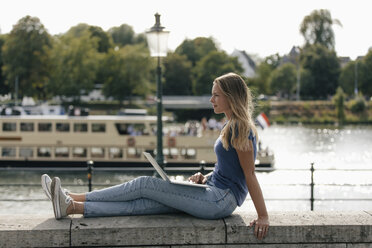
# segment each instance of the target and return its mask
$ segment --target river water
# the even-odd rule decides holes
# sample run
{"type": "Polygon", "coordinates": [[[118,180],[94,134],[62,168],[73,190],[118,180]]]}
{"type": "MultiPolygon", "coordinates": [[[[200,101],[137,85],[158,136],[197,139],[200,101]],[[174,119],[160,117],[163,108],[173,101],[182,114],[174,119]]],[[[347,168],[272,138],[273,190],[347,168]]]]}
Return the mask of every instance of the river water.
{"type": "MultiPolygon", "coordinates": [[[[298,125],[290,126],[274,125],[264,130],[259,130],[260,139],[264,146],[268,146],[274,151],[276,160],[274,172],[257,172],[257,176],[262,188],[268,211],[305,211],[311,208],[310,197],[311,193],[311,164],[313,163],[315,169],[314,176],[314,211],[332,210],[349,211],[372,210],[372,126],[347,126],[340,128],[332,126],[304,126],[298,125]]],[[[88,190],[86,172],[78,171],[26,171],[0,170],[0,214],[53,214],[51,204],[46,198],[40,186],[40,176],[44,173],[60,177],[64,186],[74,192],[83,192],[88,190]]],[[[152,172],[139,172],[131,173],[120,171],[113,172],[95,170],[93,174],[93,189],[97,189],[127,181],[142,175],[152,175],[152,172]]],[[[254,211],[254,206],[248,196],[241,209],[245,210],[254,211]]],[[[169,174],[178,179],[187,178],[190,174],[169,174]]]]}

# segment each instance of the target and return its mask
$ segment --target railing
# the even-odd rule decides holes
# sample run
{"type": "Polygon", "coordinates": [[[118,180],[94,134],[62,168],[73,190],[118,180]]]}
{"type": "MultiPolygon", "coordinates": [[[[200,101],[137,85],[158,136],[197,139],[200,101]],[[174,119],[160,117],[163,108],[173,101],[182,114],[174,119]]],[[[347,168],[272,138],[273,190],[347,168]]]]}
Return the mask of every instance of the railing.
{"type": "MultiPolygon", "coordinates": [[[[368,201],[372,202],[372,198],[333,198],[329,199],[321,198],[316,198],[314,194],[314,190],[315,186],[333,186],[354,187],[359,186],[368,187],[372,187],[372,184],[369,183],[365,184],[328,184],[316,183],[314,179],[314,172],[317,171],[366,171],[370,172],[372,169],[314,169],[314,163],[311,163],[310,171],[311,173],[310,177],[311,177],[310,183],[277,184],[262,184],[260,185],[279,186],[310,186],[310,198],[265,198],[266,201],[299,201],[310,200],[310,208],[312,212],[314,209],[314,203],[317,201],[368,201]]],[[[92,190],[93,186],[102,188],[112,186],[116,184],[102,183],[93,183],[94,172],[104,171],[104,168],[94,168],[94,165],[93,161],[88,161],[86,169],[87,175],[87,183],[82,185],[70,184],[64,184],[65,187],[78,186],[82,186],[87,185],[88,191],[92,190]]],[[[0,183],[0,189],[7,186],[22,187],[37,187],[41,184],[24,183],[20,184],[17,183],[13,184],[6,184],[0,183]]],[[[0,202],[12,201],[16,202],[39,201],[45,201],[45,199],[0,199],[0,202]]],[[[195,171],[201,171],[206,173],[212,169],[209,167],[205,167],[202,165],[198,167],[194,167],[195,171]]],[[[309,171],[309,169],[275,169],[275,171],[309,171]]],[[[77,170],[81,171],[82,167],[77,170]]]]}

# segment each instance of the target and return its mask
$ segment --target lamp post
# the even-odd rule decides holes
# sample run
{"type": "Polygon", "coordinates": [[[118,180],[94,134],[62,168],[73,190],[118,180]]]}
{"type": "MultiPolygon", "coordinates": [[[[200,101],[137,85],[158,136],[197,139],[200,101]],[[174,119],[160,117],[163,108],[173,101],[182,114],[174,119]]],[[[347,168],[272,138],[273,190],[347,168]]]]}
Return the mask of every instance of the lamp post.
{"type": "Polygon", "coordinates": [[[164,162],[163,151],[162,116],[162,92],[161,73],[160,58],[167,56],[167,44],[169,32],[164,30],[160,23],[160,16],[157,12],[155,15],[155,22],[154,26],[150,28],[150,30],[146,32],[147,41],[150,51],[151,57],[157,57],[157,77],[156,81],[157,85],[157,100],[156,98],[157,106],[157,148],[156,159],[159,165],[163,166],[164,162]]]}

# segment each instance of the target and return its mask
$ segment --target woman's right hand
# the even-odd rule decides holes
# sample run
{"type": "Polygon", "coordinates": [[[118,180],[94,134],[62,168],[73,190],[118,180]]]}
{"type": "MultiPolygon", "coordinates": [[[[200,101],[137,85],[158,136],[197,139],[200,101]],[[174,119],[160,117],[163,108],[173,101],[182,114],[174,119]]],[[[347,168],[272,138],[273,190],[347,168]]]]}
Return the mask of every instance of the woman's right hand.
{"type": "Polygon", "coordinates": [[[199,172],[195,174],[188,178],[188,180],[194,183],[201,184],[205,184],[207,180],[207,177],[202,174],[199,172]]]}

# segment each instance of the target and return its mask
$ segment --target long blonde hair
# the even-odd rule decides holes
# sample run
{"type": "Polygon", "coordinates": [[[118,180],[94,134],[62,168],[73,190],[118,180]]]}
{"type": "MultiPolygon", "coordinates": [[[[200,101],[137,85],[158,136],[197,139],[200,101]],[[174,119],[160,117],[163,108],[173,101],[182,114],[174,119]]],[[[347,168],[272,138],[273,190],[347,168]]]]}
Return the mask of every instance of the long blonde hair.
{"type": "Polygon", "coordinates": [[[232,113],[230,118],[221,132],[221,140],[224,148],[228,151],[229,145],[229,136],[231,144],[235,149],[245,151],[249,150],[249,141],[248,137],[251,131],[258,139],[256,127],[252,118],[254,109],[251,92],[242,78],[238,75],[234,73],[228,73],[215,79],[213,83],[219,86],[222,92],[227,98],[228,103],[232,113]]]}

